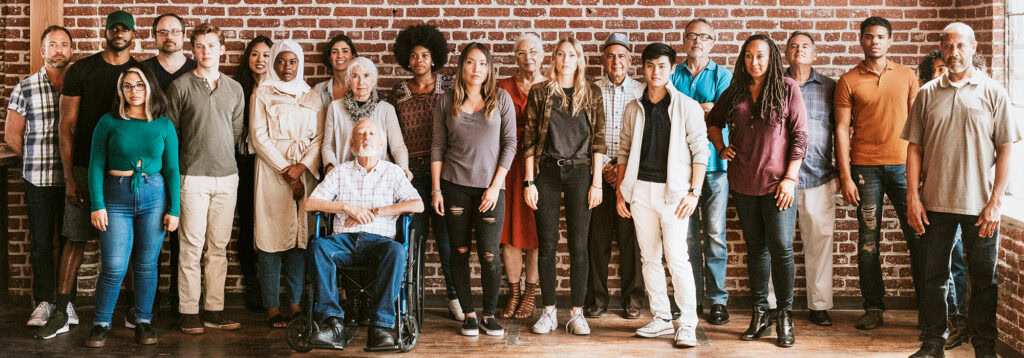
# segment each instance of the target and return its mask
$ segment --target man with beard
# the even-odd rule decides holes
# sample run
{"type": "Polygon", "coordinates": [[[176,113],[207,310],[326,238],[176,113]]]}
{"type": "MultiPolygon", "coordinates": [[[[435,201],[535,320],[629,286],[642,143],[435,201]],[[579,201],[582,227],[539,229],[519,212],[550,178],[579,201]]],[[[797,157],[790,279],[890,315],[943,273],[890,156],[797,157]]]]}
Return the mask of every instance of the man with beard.
{"type": "Polygon", "coordinates": [[[138,62],[129,54],[134,38],[135,21],[132,15],[123,11],[115,11],[107,16],[105,36],[107,46],[104,50],[76,62],[67,71],[61,91],[59,111],[60,116],[59,133],[60,159],[64,177],[66,201],[64,207],[63,235],[69,239],[62,251],[58,264],[59,270],[55,313],[41,330],[44,334],[48,332],[57,332],[68,318],[64,311],[70,311],[71,294],[87,241],[98,240],[98,232],[91,223],[87,172],[93,132],[101,116],[108,112],[118,90],[117,85],[119,74],[127,67],[138,62]]]}
{"type": "MultiPolygon", "coordinates": [[[[183,41],[185,30],[185,22],[180,16],[171,13],[161,15],[154,19],[153,32],[158,51],[157,55],[141,62],[153,71],[160,85],[161,90],[166,91],[169,85],[180,76],[193,70],[197,67],[197,62],[185,56],[183,50],[183,41]]],[[[176,248],[177,244],[171,244],[176,248]]]]}
{"type": "Polygon", "coordinates": [[[915,295],[920,298],[920,265],[918,255],[919,239],[907,222],[907,181],[906,175],[907,141],[899,137],[919,88],[914,70],[887,60],[887,52],[892,41],[892,27],[887,19],[872,16],[864,20],[860,27],[860,42],[865,59],[839,78],[834,91],[836,162],[839,169],[842,195],[849,204],[857,207],[858,228],[858,271],[865,312],[856,322],[856,328],[866,330],[882,327],[884,306],[883,297],[885,293],[879,253],[880,247],[884,196],[888,196],[897,213],[910,256],[915,295]]]}
{"type": "Polygon", "coordinates": [[[73,323],[77,324],[78,319],[71,305],[55,306],[54,239],[56,225],[60,222],[63,209],[64,180],[60,162],[57,132],[60,89],[63,85],[65,73],[73,51],[71,33],[63,27],[54,25],[43,30],[41,53],[45,61],[43,68],[38,72],[24,79],[16,85],[11,93],[6,120],[4,140],[12,150],[22,156],[22,172],[31,240],[30,262],[33,274],[32,287],[33,300],[37,305],[26,325],[38,327],[43,326],[55,315],[62,315],[64,323],[51,332],[41,332],[40,338],[47,339],[68,331],[68,316],[73,317],[73,323]]]}

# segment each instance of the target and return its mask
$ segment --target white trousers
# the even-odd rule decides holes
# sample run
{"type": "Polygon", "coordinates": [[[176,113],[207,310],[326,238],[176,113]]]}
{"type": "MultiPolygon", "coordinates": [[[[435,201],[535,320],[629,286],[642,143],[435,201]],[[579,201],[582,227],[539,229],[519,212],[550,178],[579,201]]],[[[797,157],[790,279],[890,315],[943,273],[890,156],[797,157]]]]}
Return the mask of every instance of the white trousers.
{"type": "MultiPolygon", "coordinates": [[[[837,192],[838,186],[836,180],[831,180],[826,183],[816,187],[800,189],[797,199],[797,205],[798,215],[797,222],[803,246],[804,264],[806,276],[808,308],[812,310],[827,310],[833,308],[833,238],[835,223],[835,205],[834,196],[837,192]]],[[[774,291],[770,289],[768,299],[770,307],[775,308],[776,304],[774,291]]]]}

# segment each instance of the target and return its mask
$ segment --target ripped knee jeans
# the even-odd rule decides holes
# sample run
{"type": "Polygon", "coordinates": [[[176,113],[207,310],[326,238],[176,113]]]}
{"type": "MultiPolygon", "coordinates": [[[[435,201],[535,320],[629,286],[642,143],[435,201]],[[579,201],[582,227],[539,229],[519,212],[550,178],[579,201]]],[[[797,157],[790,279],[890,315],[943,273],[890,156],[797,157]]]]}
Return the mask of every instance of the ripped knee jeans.
{"type": "Polygon", "coordinates": [[[505,205],[504,190],[500,190],[492,207],[481,211],[480,207],[486,188],[468,187],[442,180],[441,185],[442,195],[444,199],[444,215],[451,245],[451,272],[458,298],[464,312],[474,312],[470,278],[471,272],[469,261],[474,237],[476,238],[476,250],[481,269],[481,281],[483,296],[483,316],[493,316],[495,313],[502,271],[499,247],[505,213],[505,205]]]}

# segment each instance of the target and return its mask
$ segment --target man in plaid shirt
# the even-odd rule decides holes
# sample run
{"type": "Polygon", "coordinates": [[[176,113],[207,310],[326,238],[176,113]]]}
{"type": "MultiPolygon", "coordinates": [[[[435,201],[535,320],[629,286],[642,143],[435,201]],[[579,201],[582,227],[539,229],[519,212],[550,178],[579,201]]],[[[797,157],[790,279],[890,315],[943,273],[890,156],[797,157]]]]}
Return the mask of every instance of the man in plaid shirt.
{"type": "Polygon", "coordinates": [[[337,300],[337,267],[359,262],[376,262],[378,278],[376,290],[377,300],[376,318],[370,331],[367,346],[371,349],[389,349],[396,344],[388,329],[395,326],[396,315],[394,301],[398,295],[404,272],[407,254],[402,244],[394,240],[397,219],[400,214],[423,212],[423,202],[400,166],[379,159],[379,154],[385,145],[380,130],[372,120],[360,120],[353,129],[350,151],[356,155],[356,160],[346,162],[328,173],[307,200],[305,209],[337,214],[334,223],[334,235],[316,239],[309,245],[315,265],[317,292],[317,311],[324,320],[320,330],[313,338],[315,342],[341,349],[345,347],[344,314],[337,300]]]}

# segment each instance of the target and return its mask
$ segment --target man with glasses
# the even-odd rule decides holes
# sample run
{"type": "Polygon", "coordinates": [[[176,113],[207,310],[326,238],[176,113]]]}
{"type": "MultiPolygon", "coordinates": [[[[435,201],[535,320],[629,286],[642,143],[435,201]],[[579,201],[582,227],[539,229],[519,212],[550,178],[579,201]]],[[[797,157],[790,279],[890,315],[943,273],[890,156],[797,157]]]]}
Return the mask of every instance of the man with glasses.
{"type": "MultiPolygon", "coordinates": [[[[726,237],[726,212],[729,192],[726,161],[721,159],[713,145],[709,144],[711,152],[706,170],[704,183],[697,208],[690,220],[686,240],[696,288],[698,316],[703,314],[703,305],[709,302],[712,308],[706,322],[716,325],[726,324],[730,319],[726,306],[729,293],[724,289],[727,256],[726,237]],[[705,262],[708,276],[706,281],[704,275],[705,262]],[[704,235],[699,231],[702,223],[704,227],[704,235]],[[702,236],[704,243],[703,251],[701,247],[702,236]]],[[[697,18],[690,21],[685,28],[683,47],[688,57],[672,73],[671,80],[676,89],[699,103],[705,112],[705,117],[731,83],[732,73],[709,58],[715,39],[714,30],[707,19],[697,18]]],[[[728,130],[723,128],[723,138],[728,146],[728,130]]]]}
{"type": "MultiPolygon", "coordinates": [[[[62,251],[58,264],[59,270],[55,313],[37,335],[43,336],[49,332],[56,332],[69,321],[68,315],[56,312],[71,311],[72,290],[77,280],[77,274],[87,241],[98,240],[98,232],[91,223],[91,215],[89,203],[87,170],[93,132],[101,116],[110,111],[111,104],[117,95],[117,83],[120,73],[129,66],[138,63],[130,54],[134,39],[135,22],[132,15],[123,11],[115,11],[107,16],[105,31],[106,46],[104,50],[76,62],[67,69],[59,102],[60,123],[58,129],[60,156],[64,179],[66,200],[64,210],[63,235],[69,239],[62,251]]],[[[78,323],[71,319],[70,324],[78,323]]]]}
{"type": "Polygon", "coordinates": [[[197,67],[197,62],[185,56],[183,50],[183,42],[185,30],[185,22],[180,16],[171,13],[161,15],[154,19],[153,32],[158,51],[157,55],[141,62],[153,71],[160,85],[161,90],[166,91],[172,82],[180,76],[193,70],[197,67]]]}

